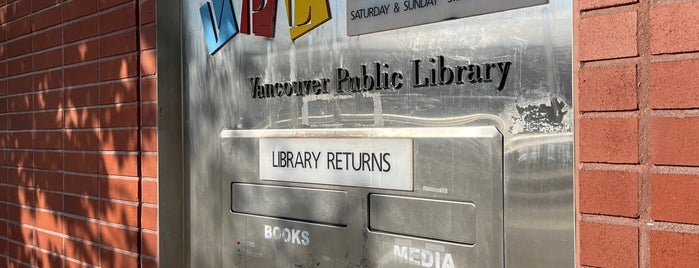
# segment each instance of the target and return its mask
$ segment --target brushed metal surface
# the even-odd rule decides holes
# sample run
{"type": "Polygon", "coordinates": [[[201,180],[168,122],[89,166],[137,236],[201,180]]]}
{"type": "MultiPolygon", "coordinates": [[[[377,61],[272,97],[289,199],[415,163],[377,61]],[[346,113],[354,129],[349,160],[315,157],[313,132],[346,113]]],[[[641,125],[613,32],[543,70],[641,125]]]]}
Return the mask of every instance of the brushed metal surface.
{"type": "Polygon", "coordinates": [[[289,187],[285,187],[265,185],[258,185],[238,183],[232,183],[231,188],[231,211],[235,213],[244,213],[261,216],[265,216],[340,226],[346,226],[348,221],[349,207],[347,193],[343,191],[289,187]]]}
{"type": "Polygon", "coordinates": [[[258,193],[246,193],[242,196],[231,196],[237,202],[249,202],[263,210],[276,210],[275,214],[254,215],[224,212],[222,229],[224,250],[236,252],[223,257],[223,266],[254,267],[310,266],[307,261],[321,259],[328,261],[328,267],[348,266],[371,267],[403,267],[411,264],[418,251],[434,258],[438,253],[443,261],[448,254],[455,267],[502,267],[504,262],[503,233],[503,146],[501,133],[493,126],[477,127],[411,128],[353,128],[290,130],[223,130],[221,136],[223,178],[228,178],[233,185],[270,185],[276,192],[258,193]],[[310,185],[303,182],[271,182],[260,179],[259,162],[248,160],[259,158],[259,140],[280,137],[306,140],[351,137],[411,139],[415,190],[411,192],[363,187],[348,187],[340,185],[310,185]],[[396,198],[375,203],[406,209],[415,203],[413,214],[404,214],[403,226],[391,227],[381,223],[397,223],[403,218],[386,215],[378,224],[379,230],[370,229],[371,202],[369,196],[378,195],[385,196],[401,196],[402,205],[392,201],[396,198]],[[315,200],[322,203],[329,199],[303,198],[296,188],[301,187],[313,187],[314,191],[336,190],[346,193],[346,198],[339,197],[326,203],[348,202],[348,210],[338,210],[330,206],[304,205],[315,200]],[[291,243],[282,239],[269,239],[264,236],[268,229],[307,231],[309,244],[291,243]],[[333,226],[325,224],[310,224],[298,221],[311,215],[327,215],[347,216],[347,226],[333,226]],[[454,216],[453,221],[429,221],[412,217],[428,217],[431,213],[454,216]],[[478,204],[462,217],[459,213],[465,211],[460,207],[446,204],[478,204]],[[450,238],[449,234],[458,230],[464,234],[450,238]],[[469,225],[470,230],[460,230],[464,224],[469,225]],[[411,202],[405,197],[418,198],[411,202]],[[345,215],[335,214],[344,211],[345,215]],[[447,209],[440,212],[435,209],[447,209]],[[277,205],[286,202],[290,204],[277,205]]]}
{"type": "MultiPolygon", "coordinates": [[[[400,267],[415,264],[409,252],[444,258],[448,252],[455,261],[464,255],[477,262],[473,267],[574,267],[574,220],[572,58],[572,1],[552,0],[543,5],[353,37],[347,35],[346,1],[329,0],[332,19],[291,42],[284,4],[277,5],[275,39],[239,34],[213,56],[208,55],[198,9],[206,0],[182,1],[183,76],[159,76],[159,80],[182,79],[184,96],[185,175],[189,232],[185,239],[189,244],[189,267],[400,267]],[[258,183],[257,137],[275,135],[283,138],[332,135],[346,137],[398,136],[402,129],[424,129],[437,133],[446,128],[466,129],[480,126],[494,127],[502,134],[502,223],[499,228],[495,216],[481,224],[503,229],[504,237],[484,240],[503,244],[499,252],[477,252],[479,244],[467,251],[458,245],[380,234],[366,229],[367,189],[350,187],[318,186],[314,188],[346,191],[351,205],[347,226],[343,228],[264,217],[235,217],[228,208],[231,182],[258,183]],[[252,99],[250,78],[257,77],[264,83],[337,78],[337,68],[346,68],[353,76],[360,75],[362,64],[371,68],[374,61],[390,65],[387,70],[405,75],[403,88],[370,92],[339,94],[331,90],[329,94],[252,99]],[[422,60],[421,72],[429,72],[429,59],[442,55],[449,66],[512,61],[508,79],[500,91],[490,83],[417,87],[411,73],[413,59],[422,60]],[[259,239],[266,225],[309,231],[311,241],[307,246],[259,239]],[[408,264],[396,260],[396,246],[399,254],[408,264]],[[336,236],[339,231],[355,235],[336,236]],[[452,254],[449,250],[474,253],[452,254]]],[[[481,170],[477,155],[488,152],[490,147],[463,149],[458,142],[437,138],[434,144],[426,139],[415,143],[415,163],[429,163],[429,168],[415,170],[415,197],[442,199],[446,188],[449,195],[469,189],[468,183],[442,183],[463,176],[493,176],[481,170]]],[[[236,17],[240,18],[240,1],[233,1],[236,17]]],[[[281,186],[310,187],[292,183],[272,183],[281,186]]],[[[390,190],[370,193],[399,195],[390,190]]],[[[177,25],[162,25],[174,31],[177,25]]],[[[481,192],[482,198],[496,194],[481,192]]],[[[161,178],[162,184],[172,178],[161,178]]]]}
{"type": "Polygon", "coordinates": [[[371,230],[428,239],[439,240],[472,245],[476,243],[476,207],[474,203],[399,196],[372,194],[369,198],[369,226],[371,230]]]}

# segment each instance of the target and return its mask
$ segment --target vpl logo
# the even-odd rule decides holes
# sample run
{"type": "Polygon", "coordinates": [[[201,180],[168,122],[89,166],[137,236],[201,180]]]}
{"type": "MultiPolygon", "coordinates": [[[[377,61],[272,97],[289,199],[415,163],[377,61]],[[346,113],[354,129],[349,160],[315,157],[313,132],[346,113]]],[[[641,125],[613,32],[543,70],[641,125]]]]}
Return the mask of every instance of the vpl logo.
{"type": "MultiPolygon", "coordinates": [[[[238,33],[249,34],[267,37],[274,37],[277,4],[277,0],[243,0],[240,27],[238,28],[231,0],[211,0],[200,7],[200,13],[203,25],[208,52],[213,55],[217,51],[238,33]]],[[[328,0],[285,0],[291,40],[294,40],[331,19],[331,15],[328,0]]]]}

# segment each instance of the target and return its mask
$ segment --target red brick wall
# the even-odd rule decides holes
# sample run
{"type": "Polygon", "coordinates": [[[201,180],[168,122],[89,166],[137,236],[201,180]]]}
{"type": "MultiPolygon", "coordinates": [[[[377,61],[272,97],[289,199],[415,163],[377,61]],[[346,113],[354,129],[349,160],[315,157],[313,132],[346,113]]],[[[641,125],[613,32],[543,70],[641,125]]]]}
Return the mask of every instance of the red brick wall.
{"type": "Polygon", "coordinates": [[[90,265],[104,267],[157,267],[157,159],[155,49],[155,0],[0,0],[0,267],[80,267],[90,265]]]}
{"type": "Polygon", "coordinates": [[[576,5],[576,42],[577,159],[579,262],[582,266],[603,267],[697,267],[699,261],[699,0],[577,0],[576,5]]]}

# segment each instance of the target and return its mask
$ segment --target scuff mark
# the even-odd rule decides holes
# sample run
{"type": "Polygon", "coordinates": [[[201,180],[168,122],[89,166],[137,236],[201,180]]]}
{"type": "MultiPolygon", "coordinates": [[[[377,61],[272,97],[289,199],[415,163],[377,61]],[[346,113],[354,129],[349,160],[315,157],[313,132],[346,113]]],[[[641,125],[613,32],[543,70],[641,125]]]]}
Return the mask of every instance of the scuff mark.
{"type": "Polygon", "coordinates": [[[519,114],[512,117],[512,125],[510,129],[511,133],[515,134],[526,133],[553,133],[566,132],[570,131],[570,126],[562,122],[568,111],[564,111],[565,103],[564,103],[556,98],[551,98],[550,105],[543,104],[537,105],[529,105],[525,107],[516,106],[517,113],[519,114]]]}

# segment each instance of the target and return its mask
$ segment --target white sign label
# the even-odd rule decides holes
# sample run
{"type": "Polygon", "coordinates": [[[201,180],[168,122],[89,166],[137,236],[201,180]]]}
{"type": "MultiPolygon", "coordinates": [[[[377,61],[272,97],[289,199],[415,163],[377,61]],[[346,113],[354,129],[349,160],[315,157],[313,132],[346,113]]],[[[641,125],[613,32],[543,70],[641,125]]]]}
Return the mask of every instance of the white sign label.
{"type": "Polygon", "coordinates": [[[425,24],[451,19],[467,17],[548,3],[548,0],[375,0],[371,1],[361,0],[348,0],[347,5],[347,27],[348,35],[352,36],[381,31],[425,24]]]}
{"type": "Polygon", "coordinates": [[[272,138],[268,139],[260,139],[259,148],[260,156],[259,160],[260,176],[262,180],[270,180],[377,188],[400,190],[413,190],[413,148],[411,139],[341,139],[272,138]]]}

